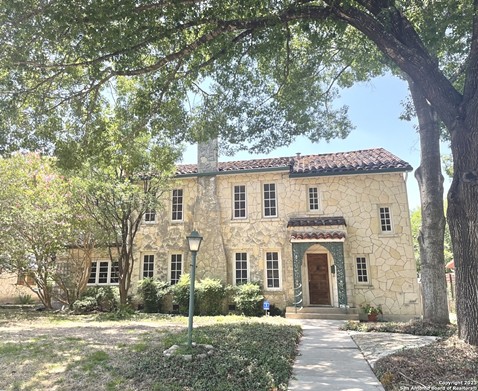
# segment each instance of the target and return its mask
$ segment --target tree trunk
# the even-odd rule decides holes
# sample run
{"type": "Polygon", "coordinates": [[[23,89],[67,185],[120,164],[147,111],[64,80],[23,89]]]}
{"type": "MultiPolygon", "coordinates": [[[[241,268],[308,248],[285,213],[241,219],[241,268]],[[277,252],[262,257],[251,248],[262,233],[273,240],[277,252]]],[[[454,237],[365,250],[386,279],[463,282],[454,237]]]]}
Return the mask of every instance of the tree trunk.
{"type": "Polygon", "coordinates": [[[445,222],[443,200],[443,177],[441,172],[440,149],[440,125],[436,113],[424,97],[420,90],[413,82],[409,80],[409,86],[412,96],[419,124],[421,159],[420,165],[415,172],[415,176],[418,182],[420,193],[422,223],[418,239],[420,250],[421,276],[424,310],[424,320],[439,323],[449,323],[449,316],[445,274],[444,249],[444,240],[445,222]]]}
{"type": "Polygon", "coordinates": [[[453,157],[453,164],[454,172],[453,179],[448,196],[448,206],[447,215],[452,239],[456,278],[456,303],[459,337],[471,345],[478,345],[478,152],[478,122],[476,106],[470,105],[464,120],[458,118],[455,129],[451,132],[452,138],[451,146],[453,157]]]}

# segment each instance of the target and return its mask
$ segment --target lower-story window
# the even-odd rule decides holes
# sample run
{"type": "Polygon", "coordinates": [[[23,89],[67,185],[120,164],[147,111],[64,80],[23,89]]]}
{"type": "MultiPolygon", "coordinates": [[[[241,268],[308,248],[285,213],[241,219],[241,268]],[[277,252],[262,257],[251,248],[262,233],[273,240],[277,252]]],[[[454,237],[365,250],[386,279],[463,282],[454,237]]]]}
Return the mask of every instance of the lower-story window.
{"type": "Polygon", "coordinates": [[[170,281],[171,285],[172,285],[176,284],[179,280],[181,276],[182,272],[182,254],[171,254],[170,276],[170,281]]]}
{"type": "Polygon", "coordinates": [[[356,257],[356,264],[357,282],[360,283],[368,283],[369,281],[368,271],[367,266],[367,261],[365,257],[356,257]]]}
{"type": "Polygon", "coordinates": [[[266,285],[268,289],[280,289],[280,269],[279,252],[266,252],[266,280],[267,284],[266,285]]]}
{"type": "Polygon", "coordinates": [[[238,285],[249,282],[248,281],[248,268],[247,253],[245,252],[238,252],[240,253],[235,253],[235,284],[238,285]]]}
{"type": "Polygon", "coordinates": [[[143,278],[152,278],[154,275],[154,255],[152,254],[147,254],[143,256],[143,278]]]}
{"type": "Polygon", "coordinates": [[[98,261],[93,261],[91,267],[90,276],[89,274],[88,284],[97,285],[101,285],[118,284],[119,280],[119,269],[118,262],[113,262],[106,260],[102,260],[98,261]]]}

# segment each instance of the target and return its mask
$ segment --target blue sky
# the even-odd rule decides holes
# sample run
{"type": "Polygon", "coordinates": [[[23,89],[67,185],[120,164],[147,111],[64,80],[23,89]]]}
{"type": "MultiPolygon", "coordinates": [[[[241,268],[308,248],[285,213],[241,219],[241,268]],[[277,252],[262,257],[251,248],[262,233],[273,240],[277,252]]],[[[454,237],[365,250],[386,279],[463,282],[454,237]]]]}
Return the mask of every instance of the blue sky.
{"type": "MultiPolygon", "coordinates": [[[[291,156],[298,152],[309,154],[350,151],[355,150],[382,147],[411,164],[414,169],[418,167],[420,159],[419,138],[414,126],[415,122],[404,121],[399,119],[403,109],[401,102],[405,101],[408,95],[407,83],[395,77],[389,75],[378,78],[366,83],[359,83],[348,89],[342,91],[339,103],[349,106],[349,116],[355,128],[346,139],[332,140],[328,142],[312,143],[305,138],[298,138],[291,146],[279,148],[267,155],[252,155],[245,152],[241,152],[232,157],[220,157],[221,161],[239,160],[255,158],[287,156],[291,156]]],[[[408,174],[407,185],[410,209],[420,206],[418,186],[412,172],[408,174]]],[[[186,149],[183,159],[183,163],[196,163],[196,147],[194,146],[186,149]]],[[[442,154],[449,152],[445,144],[442,144],[442,154]]],[[[445,179],[445,190],[449,185],[449,180],[445,179]]]]}

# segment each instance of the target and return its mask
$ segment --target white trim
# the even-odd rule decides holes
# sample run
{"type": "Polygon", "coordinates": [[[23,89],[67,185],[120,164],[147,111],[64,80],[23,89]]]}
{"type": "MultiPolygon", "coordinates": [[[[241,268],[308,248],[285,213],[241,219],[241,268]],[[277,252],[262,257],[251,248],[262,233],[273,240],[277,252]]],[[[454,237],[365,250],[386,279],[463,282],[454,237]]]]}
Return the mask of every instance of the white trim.
{"type": "Polygon", "coordinates": [[[247,185],[245,184],[232,184],[232,220],[247,220],[248,218],[248,196],[247,185]],[[236,210],[235,205],[235,194],[236,196],[235,188],[243,185],[244,189],[244,197],[245,195],[244,204],[244,208],[245,216],[243,217],[236,217],[235,214],[236,210]]]}
{"type": "MultiPolygon", "coordinates": [[[[262,217],[265,219],[271,219],[278,218],[279,215],[278,210],[278,187],[276,182],[272,182],[268,181],[266,182],[262,182],[261,184],[262,206],[262,217]],[[274,197],[273,199],[275,203],[275,214],[273,215],[266,215],[265,210],[266,212],[266,208],[265,203],[266,202],[265,195],[265,186],[268,185],[274,185],[274,197]]],[[[273,208],[271,207],[269,206],[269,208],[273,208]]]]}
{"type": "Polygon", "coordinates": [[[379,228],[380,235],[393,235],[394,233],[394,225],[392,209],[390,205],[384,204],[378,204],[377,207],[378,220],[379,228]],[[389,217],[390,221],[390,230],[385,230],[385,232],[382,228],[382,221],[380,208],[381,209],[383,208],[387,208],[388,210],[389,217]]]}
{"type": "Polygon", "coordinates": [[[236,270],[237,263],[236,254],[246,254],[246,258],[247,276],[246,275],[247,282],[250,282],[250,257],[248,251],[234,250],[233,255],[233,272],[234,270],[233,279],[233,285],[235,286],[237,285],[236,276],[237,268],[236,270]]]}
{"type": "Polygon", "coordinates": [[[177,256],[178,255],[182,256],[181,257],[181,267],[180,274],[178,278],[179,279],[185,273],[184,268],[184,253],[180,251],[176,251],[178,252],[170,252],[168,255],[168,270],[167,281],[172,285],[172,259],[173,255],[177,256]]]}
{"type": "Polygon", "coordinates": [[[357,254],[353,256],[354,269],[355,279],[355,284],[359,285],[360,286],[368,286],[372,285],[371,280],[371,276],[370,272],[371,272],[369,259],[369,255],[361,254],[357,254]],[[367,281],[366,282],[362,281],[359,281],[358,277],[357,258],[361,258],[365,259],[365,269],[367,277],[367,281]]]}
{"type": "Polygon", "coordinates": [[[149,278],[154,278],[155,274],[156,258],[156,254],[151,252],[143,252],[145,253],[141,253],[141,259],[140,257],[141,265],[141,269],[140,280],[144,279],[145,278],[144,273],[144,266],[145,256],[153,256],[153,271],[152,269],[153,275],[149,278]]]}
{"type": "Polygon", "coordinates": [[[263,251],[264,267],[264,290],[267,291],[282,291],[283,289],[282,272],[282,262],[281,251],[277,249],[264,249],[263,251]],[[267,274],[268,270],[267,265],[267,253],[277,253],[277,258],[278,266],[277,268],[279,275],[278,277],[279,287],[268,287],[268,278],[267,274]]]}
{"type": "MultiPolygon", "coordinates": [[[[184,220],[185,205],[184,204],[184,189],[182,188],[176,188],[171,190],[171,194],[170,199],[171,204],[169,212],[170,212],[170,221],[174,223],[183,222],[184,220]],[[174,192],[176,191],[181,191],[181,219],[175,219],[173,218],[173,214],[175,213],[173,209],[174,205],[174,192]]],[[[180,213],[177,210],[176,213],[180,213]]]]}
{"type": "Polygon", "coordinates": [[[306,196],[306,207],[308,212],[314,214],[320,214],[322,211],[322,205],[321,192],[318,185],[307,185],[306,196]],[[310,206],[311,206],[310,201],[310,190],[312,189],[316,189],[317,193],[317,204],[318,208],[316,209],[311,209],[310,206]]]}
{"type": "Polygon", "coordinates": [[[119,284],[119,282],[113,283],[109,282],[111,281],[111,276],[112,266],[113,262],[109,259],[96,259],[91,261],[91,263],[96,263],[95,280],[94,284],[89,282],[91,275],[91,270],[87,282],[87,286],[96,286],[94,285],[103,286],[108,286],[110,285],[115,286],[119,284]],[[101,283],[99,282],[100,274],[100,263],[108,263],[107,276],[107,281],[106,283],[102,282],[101,283]]]}

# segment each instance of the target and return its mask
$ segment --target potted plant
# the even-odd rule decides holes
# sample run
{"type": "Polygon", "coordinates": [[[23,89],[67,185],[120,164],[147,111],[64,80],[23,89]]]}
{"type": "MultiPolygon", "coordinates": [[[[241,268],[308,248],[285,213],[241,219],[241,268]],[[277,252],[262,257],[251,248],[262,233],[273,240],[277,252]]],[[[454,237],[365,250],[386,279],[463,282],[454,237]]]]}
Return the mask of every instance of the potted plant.
{"type": "Polygon", "coordinates": [[[362,305],[361,304],[361,308],[366,315],[367,313],[368,321],[372,322],[376,322],[378,319],[378,315],[383,313],[381,305],[375,306],[372,305],[367,303],[368,304],[362,305]]]}

